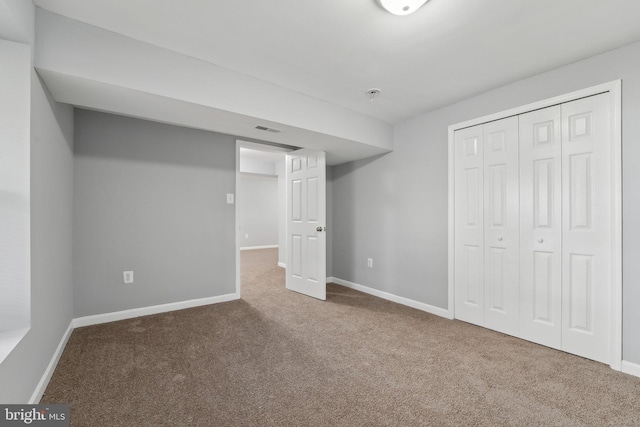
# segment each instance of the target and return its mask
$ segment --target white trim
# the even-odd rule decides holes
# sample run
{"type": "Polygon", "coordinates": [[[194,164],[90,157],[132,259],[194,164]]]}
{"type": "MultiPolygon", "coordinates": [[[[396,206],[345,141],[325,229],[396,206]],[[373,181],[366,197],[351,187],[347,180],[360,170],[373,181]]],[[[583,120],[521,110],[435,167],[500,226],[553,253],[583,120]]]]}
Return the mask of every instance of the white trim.
{"type": "Polygon", "coordinates": [[[450,319],[453,319],[452,313],[449,310],[413,300],[365,286],[334,277],[327,277],[327,283],[333,283],[352,289],[406,306],[408,306],[425,312],[450,319]]]}
{"type": "Polygon", "coordinates": [[[453,318],[455,315],[454,300],[455,296],[454,291],[455,266],[454,262],[455,258],[455,205],[454,201],[455,189],[455,151],[454,138],[455,138],[453,126],[449,126],[448,133],[448,222],[448,310],[453,318]]]}
{"type": "Polygon", "coordinates": [[[622,330],[623,326],[622,307],[622,200],[622,86],[621,79],[611,83],[611,109],[612,135],[611,158],[612,163],[611,180],[613,187],[611,213],[612,222],[611,226],[612,246],[611,250],[612,258],[611,266],[612,270],[612,294],[611,307],[612,315],[611,334],[611,354],[610,365],[613,369],[620,370],[622,359],[622,330]]]}
{"type": "Polygon", "coordinates": [[[148,315],[161,313],[188,308],[225,302],[239,299],[239,295],[234,293],[213,297],[183,301],[179,302],[146,307],[103,314],[83,317],[72,319],[67,329],[63,335],[51,359],[51,360],[29,400],[29,404],[37,404],[44,394],[71,334],[75,328],[105,323],[148,315]]]}
{"type": "Polygon", "coordinates": [[[506,118],[512,116],[520,115],[532,111],[568,102],[602,93],[609,92],[613,93],[617,90],[620,90],[620,84],[621,80],[615,80],[610,82],[594,86],[555,97],[543,100],[517,107],[507,110],[448,126],[450,130],[457,130],[506,118]]]}
{"type": "Polygon", "coordinates": [[[234,188],[235,196],[234,214],[235,220],[235,226],[234,224],[235,232],[235,272],[236,279],[235,288],[235,292],[239,297],[241,294],[241,268],[240,245],[240,227],[239,212],[237,205],[238,196],[237,192],[240,187],[240,181],[241,177],[240,172],[240,148],[245,146],[245,141],[236,140],[235,155],[235,190],[234,188]]]}
{"type": "Polygon", "coordinates": [[[280,262],[278,262],[278,267],[285,268],[286,270],[286,263],[280,262]]]}
{"type": "Polygon", "coordinates": [[[621,371],[624,373],[638,377],[640,377],[640,364],[635,363],[624,360],[622,360],[621,363],[621,371]]]}
{"type": "Polygon", "coordinates": [[[454,132],[461,129],[548,107],[607,92],[611,94],[612,145],[611,149],[612,187],[613,194],[612,213],[612,264],[611,327],[611,350],[610,367],[620,371],[622,358],[622,186],[621,182],[622,178],[621,156],[622,150],[622,117],[621,113],[622,83],[621,79],[610,82],[511,109],[449,126],[448,130],[449,158],[449,219],[448,230],[449,236],[448,267],[448,305],[451,315],[455,317],[454,298],[454,244],[455,240],[453,218],[455,208],[454,203],[454,132]]]}
{"type": "Polygon", "coordinates": [[[74,328],[72,320],[62,337],[46,369],[43,374],[30,399],[29,400],[29,404],[38,404],[40,401],[48,385],[57,365],[74,328]]]}
{"type": "Polygon", "coordinates": [[[239,299],[239,295],[235,293],[212,297],[189,300],[165,304],[138,308],[102,314],[87,316],[73,319],[72,323],[74,328],[99,324],[149,315],[161,313],[201,306],[226,302],[239,299]]]}
{"type": "Polygon", "coordinates": [[[258,246],[240,247],[241,252],[242,251],[249,250],[268,249],[276,249],[280,247],[277,245],[265,245],[263,246],[258,246]]]}
{"type": "Polygon", "coordinates": [[[5,359],[16,347],[27,334],[32,327],[28,326],[23,328],[7,330],[0,333],[0,363],[2,363],[5,359]]]}

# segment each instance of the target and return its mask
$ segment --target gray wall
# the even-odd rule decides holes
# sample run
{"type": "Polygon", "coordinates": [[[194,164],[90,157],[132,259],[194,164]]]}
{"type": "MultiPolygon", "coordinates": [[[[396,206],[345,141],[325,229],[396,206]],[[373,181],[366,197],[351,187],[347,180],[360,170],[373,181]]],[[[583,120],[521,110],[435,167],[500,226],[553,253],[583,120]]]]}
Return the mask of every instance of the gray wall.
{"type": "Polygon", "coordinates": [[[640,335],[636,332],[640,321],[640,263],[636,262],[640,254],[640,194],[637,190],[640,175],[640,42],[493,90],[441,109],[414,118],[395,126],[395,151],[384,156],[334,167],[333,184],[333,272],[336,277],[443,308],[447,308],[447,179],[447,131],[449,125],[617,79],[623,79],[623,354],[625,360],[640,364],[640,335]],[[374,257],[374,269],[366,268],[366,257],[374,257]]]}
{"type": "Polygon", "coordinates": [[[74,194],[74,316],[79,317],[186,300],[217,296],[235,292],[235,205],[226,204],[226,193],[235,193],[235,137],[84,110],[76,110],[74,194]],[[134,270],[134,285],[124,285],[122,275],[123,270],[134,270]]]}
{"type": "Polygon", "coordinates": [[[0,403],[27,403],[32,395],[72,318],[72,209],[73,167],[73,114],[71,106],[56,104],[32,70],[31,122],[31,330],[0,366],[0,403]]]}
{"type": "Polygon", "coordinates": [[[246,173],[240,173],[237,203],[240,234],[240,248],[260,246],[277,246],[279,242],[279,235],[278,177],[246,173]]]}

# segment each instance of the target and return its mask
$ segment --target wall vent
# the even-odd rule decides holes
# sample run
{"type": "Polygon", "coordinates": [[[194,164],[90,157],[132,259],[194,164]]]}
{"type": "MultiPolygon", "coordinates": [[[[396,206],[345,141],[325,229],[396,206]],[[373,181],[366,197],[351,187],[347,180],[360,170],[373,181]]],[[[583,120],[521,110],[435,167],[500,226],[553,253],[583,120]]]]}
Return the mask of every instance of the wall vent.
{"type": "Polygon", "coordinates": [[[255,129],[274,133],[278,133],[282,131],[274,128],[271,128],[259,125],[254,127],[256,128],[255,129]]]}

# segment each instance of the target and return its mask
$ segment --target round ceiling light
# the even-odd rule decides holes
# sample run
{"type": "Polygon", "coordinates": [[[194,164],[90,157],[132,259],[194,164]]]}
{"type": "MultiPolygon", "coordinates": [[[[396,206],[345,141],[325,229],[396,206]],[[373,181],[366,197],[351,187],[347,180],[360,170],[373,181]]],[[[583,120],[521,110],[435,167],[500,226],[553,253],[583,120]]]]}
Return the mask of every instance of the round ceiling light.
{"type": "Polygon", "coordinates": [[[410,14],[414,12],[424,5],[428,0],[377,0],[380,5],[386,10],[390,13],[401,16],[410,14]]]}

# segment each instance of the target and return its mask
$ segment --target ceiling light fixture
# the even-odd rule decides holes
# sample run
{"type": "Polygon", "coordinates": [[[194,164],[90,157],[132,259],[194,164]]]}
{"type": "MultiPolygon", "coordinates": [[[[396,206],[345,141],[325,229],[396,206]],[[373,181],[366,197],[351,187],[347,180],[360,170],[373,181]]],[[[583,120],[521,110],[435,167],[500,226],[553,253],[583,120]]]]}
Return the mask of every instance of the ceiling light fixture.
{"type": "Polygon", "coordinates": [[[408,15],[416,11],[429,0],[377,0],[380,5],[386,10],[390,13],[396,15],[408,15]]]}

